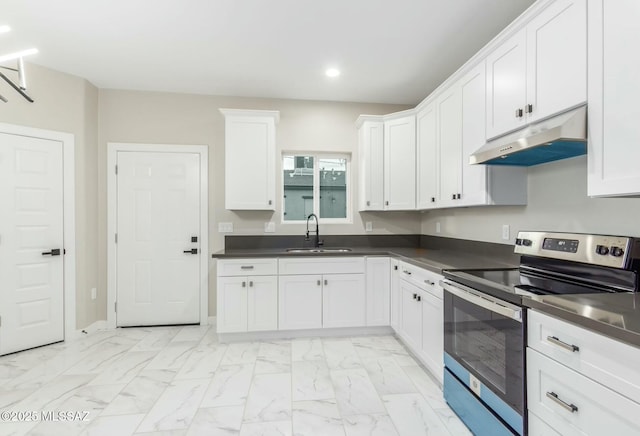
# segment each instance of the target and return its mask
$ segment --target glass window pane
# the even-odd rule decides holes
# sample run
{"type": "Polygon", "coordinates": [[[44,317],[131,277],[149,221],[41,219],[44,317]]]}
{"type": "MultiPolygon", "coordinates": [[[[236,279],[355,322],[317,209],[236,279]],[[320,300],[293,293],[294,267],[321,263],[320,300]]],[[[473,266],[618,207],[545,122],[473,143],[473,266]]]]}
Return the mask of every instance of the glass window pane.
{"type": "Polygon", "coordinates": [[[306,220],[307,216],[313,212],[313,178],[314,158],[311,156],[283,156],[284,209],[284,221],[306,220]]]}
{"type": "Polygon", "coordinates": [[[343,158],[318,158],[320,173],[320,218],[347,218],[347,197],[346,199],[347,187],[347,160],[343,158]]]}

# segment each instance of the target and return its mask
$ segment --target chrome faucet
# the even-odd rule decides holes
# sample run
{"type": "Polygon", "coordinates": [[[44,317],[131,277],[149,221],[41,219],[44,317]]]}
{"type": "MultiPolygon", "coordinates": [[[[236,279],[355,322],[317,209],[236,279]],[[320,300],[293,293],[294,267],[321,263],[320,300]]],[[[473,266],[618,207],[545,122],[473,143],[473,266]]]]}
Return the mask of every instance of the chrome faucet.
{"type": "Polygon", "coordinates": [[[310,240],[309,233],[309,221],[312,217],[315,219],[316,225],[315,234],[316,232],[315,238],[315,242],[314,246],[317,248],[323,245],[323,241],[319,239],[319,224],[318,217],[313,213],[307,217],[306,228],[306,232],[305,241],[309,241],[310,240]]]}

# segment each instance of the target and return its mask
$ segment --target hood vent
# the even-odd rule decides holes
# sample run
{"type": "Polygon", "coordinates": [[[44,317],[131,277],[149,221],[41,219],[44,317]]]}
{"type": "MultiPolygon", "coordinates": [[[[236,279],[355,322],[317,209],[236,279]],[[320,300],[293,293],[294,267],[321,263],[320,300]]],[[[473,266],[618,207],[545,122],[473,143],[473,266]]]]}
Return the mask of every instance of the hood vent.
{"type": "Polygon", "coordinates": [[[586,105],[528,126],[520,130],[495,139],[489,142],[470,156],[469,163],[475,164],[519,166],[531,166],[586,154],[587,148],[587,118],[586,105]]]}

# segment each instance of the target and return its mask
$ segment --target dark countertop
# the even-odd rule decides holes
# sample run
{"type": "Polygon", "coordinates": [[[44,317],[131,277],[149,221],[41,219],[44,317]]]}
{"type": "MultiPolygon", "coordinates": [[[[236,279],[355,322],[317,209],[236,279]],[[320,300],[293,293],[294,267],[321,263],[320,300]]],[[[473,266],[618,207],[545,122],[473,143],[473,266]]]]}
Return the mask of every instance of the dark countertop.
{"type": "Polygon", "coordinates": [[[396,258],[440,274],[445,269],[495,268],[514,267],[518,266],[511,263],[491,259],[484,255],[469,253],[458,250],[393,247],[378,247],[374,248],[362,247],[353,247],[352,251],[339,253],[334,252],[314,253],[290,253],[281,248],[267,249],[246,249],[224,250],[214,253],[211,257],[219,259],[234,258],[279,257],[306,257],[337,256],[388,256],[396,258]]]}
{"type": "Polygon", "coordinates": [[[599,294],[550,295],[532,296],[523,297],[523,301],[526,306],[578,325],[616,340],[621,341],[636,347],[640,347],[640,293],[605,293],[599,294]]]}

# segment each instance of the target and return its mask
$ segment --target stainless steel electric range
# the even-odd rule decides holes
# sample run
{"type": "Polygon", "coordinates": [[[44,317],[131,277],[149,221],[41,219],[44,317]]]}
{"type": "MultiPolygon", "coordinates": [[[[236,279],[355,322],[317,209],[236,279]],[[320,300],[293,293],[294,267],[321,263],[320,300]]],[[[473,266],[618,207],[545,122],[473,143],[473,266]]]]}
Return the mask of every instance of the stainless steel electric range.
{"type": "Polygon", "coordinates": [[[478,435],[527,435],[525,382],[526,312],[522,296],[546,294],[572,294],[634,292],[638,290],[640,259],[640,239],[616,236],[537,232],[519,232],[514,251],[521,255],[520,268],[504,269],[444,271],[444,339],[445,359],[444,394],[446,401],[472,431],[478,435]]]}

